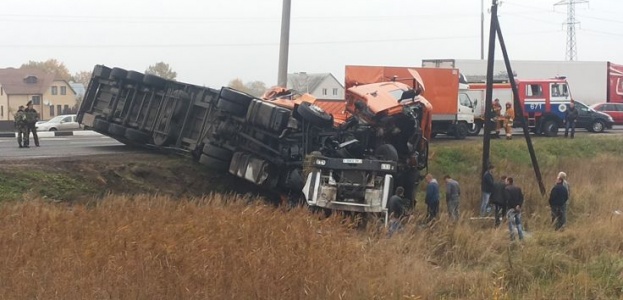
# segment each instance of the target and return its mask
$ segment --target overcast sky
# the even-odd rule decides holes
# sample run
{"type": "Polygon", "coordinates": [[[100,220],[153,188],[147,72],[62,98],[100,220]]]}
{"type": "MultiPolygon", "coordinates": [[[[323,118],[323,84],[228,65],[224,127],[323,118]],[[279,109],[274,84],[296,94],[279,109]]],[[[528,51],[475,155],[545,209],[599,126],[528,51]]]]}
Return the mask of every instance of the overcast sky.
{"type": "MultiPolygon", "coordinates": [[[[261,80],[270,85],[276,85],[282,0],[109,0],[105,1],[51,0],[2,0],[0,12],[0,67],[17,67],[30,60],[40,61],[55,58],[65,63],[72,73],[83,70],[91,70],[96,63],[144,71],[148,65],[161,61],[169,63],[178,74],[178,80],[206,86],[219,87],[238,77],[245,81],[261,80]]],[[[292,0],[289,72],[330,72],[343,81],[344,65],[376,65],[419,66],[424,58],[480,58],[480,0],[292,0]]],[[[566,21],[567,6],[553,7],[558,0],[504,0],[499,10],[500,21],[511,59],[538,60],[565,60],[566,32],[562,24],[566,21]]],[[[577,30],[578,60],[623,62],[623,0],[592,0],[576,7],[576,17],[581,23],[577,30]]],[[[485,0],[485,27],[488,29],[490,0],[485,0]]]]}

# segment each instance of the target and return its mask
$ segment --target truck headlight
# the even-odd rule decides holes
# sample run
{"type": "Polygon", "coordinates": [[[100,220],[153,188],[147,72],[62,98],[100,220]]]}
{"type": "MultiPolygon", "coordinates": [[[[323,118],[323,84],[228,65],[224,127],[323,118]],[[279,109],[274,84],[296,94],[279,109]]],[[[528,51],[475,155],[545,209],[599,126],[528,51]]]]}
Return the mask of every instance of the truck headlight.
{"type": "Polygon", "coordinates": [[[316,166],[317,165],[323,166],[326,165],[326,160],[320,159],[316,159],[315,162],[316,166]]]}
{"type": "Polygon", "coordinates": [[[381,165],[381,170],[392,170],[392,166],[391,164],[383,163],[381,165]]]}

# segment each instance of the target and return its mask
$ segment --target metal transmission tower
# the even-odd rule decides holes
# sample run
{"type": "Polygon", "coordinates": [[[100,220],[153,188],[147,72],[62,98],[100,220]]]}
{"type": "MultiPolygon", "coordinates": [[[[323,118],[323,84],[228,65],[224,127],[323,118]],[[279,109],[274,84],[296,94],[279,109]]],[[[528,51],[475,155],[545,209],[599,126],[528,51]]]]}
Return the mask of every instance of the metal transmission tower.
{"type": "Polygon", "coordinates": [[[566,60],[573,61],[577,59],[577,49],[575,28],[576,24],[580,24],[575,19],[575,4],[588,3],[588,0],[562,0],[557,3],[553,5],[556,6],[567,5],[567,20],[565,24],[567,31],[566,60]]]}

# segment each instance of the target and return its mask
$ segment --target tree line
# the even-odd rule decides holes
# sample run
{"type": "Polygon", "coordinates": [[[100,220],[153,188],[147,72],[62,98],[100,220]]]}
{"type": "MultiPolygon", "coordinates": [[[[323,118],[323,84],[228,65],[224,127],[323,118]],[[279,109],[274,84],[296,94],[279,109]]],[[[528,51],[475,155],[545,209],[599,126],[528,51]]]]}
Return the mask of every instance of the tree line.
{"type": "MultiPolygon", "coordinates": [[[[83,70],[71,74],[69,70],[64,63],[55,59],[49,59],[45,61],[30,61],[21,65],[21,68],[33,68],[41,70],[47,73],[55,74],[56,77],[67,81],[71,81],[83,84],[86,88],[91,78],[92,74],[92,70],[83,70]]],[[[235,78],[228,83],[229,87],[242,91],[257,97],[263,95],[266,90],[266,83],[259,81],[253,81],[245,82],[239,78],[235,78]]],[[[147,67],[144,72],[147,74],[153,74],[167,79],[174,80],[177,78],[177,72],[174,71],[169,64],[161,61],[147,67]]]]}

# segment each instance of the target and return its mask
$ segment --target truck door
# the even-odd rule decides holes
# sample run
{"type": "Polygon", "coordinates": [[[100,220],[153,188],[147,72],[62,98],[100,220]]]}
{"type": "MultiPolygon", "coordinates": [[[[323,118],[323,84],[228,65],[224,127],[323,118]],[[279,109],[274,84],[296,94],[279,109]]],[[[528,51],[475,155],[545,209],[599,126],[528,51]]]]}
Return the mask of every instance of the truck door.
{"type": "Polygon", "coordinates": [[[461,92],[460,94],[459,92],[459,113],[466,114],[473,114],[474,112],[474,108],[475,108],[469,96],[465,92],[461,92]]]}

